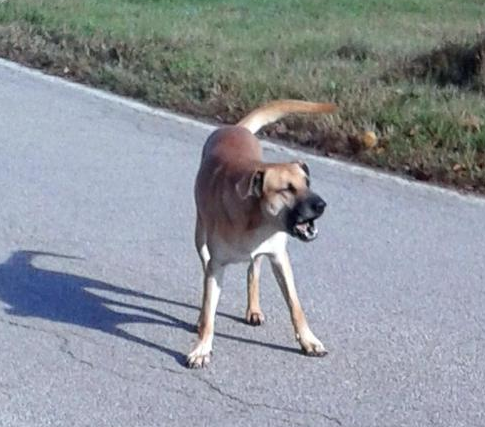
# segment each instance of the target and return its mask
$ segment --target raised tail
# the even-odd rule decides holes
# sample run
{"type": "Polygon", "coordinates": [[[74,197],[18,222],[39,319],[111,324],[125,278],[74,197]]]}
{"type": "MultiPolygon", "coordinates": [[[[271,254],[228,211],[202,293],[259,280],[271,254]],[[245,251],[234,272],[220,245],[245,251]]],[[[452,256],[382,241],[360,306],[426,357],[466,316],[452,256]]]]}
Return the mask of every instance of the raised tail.
{"type": "Polygon", "coordinates": [[[280,100],[276,101],[270,102],[256,109],[249,114],[237,123],[238,126],[241,126],[246,128],[253,133],[256,133],[259,129],[268,124],[274,122],[283,117],[289,114],[296,113],[331,113],[337,110],[337,105],[330,103],[319,103],[295,100],[280,100]]]}

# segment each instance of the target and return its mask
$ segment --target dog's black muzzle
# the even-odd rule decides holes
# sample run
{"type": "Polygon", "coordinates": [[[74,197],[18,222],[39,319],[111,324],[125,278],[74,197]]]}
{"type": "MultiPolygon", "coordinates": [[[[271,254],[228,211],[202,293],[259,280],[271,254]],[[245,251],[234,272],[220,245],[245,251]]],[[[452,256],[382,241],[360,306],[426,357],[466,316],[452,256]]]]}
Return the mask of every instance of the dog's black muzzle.
{"type": "Polygon", "coordinates": [[[301,240],[307,242],[314,240],[318,236],[318,231],[315,225],[315,220],[321,216],[325,210],[326,204],[324,200],[321,197],[314,193],[308,193],[308,195],[303,199],[299,201],[289,213],[287,217],[287,230],[289,234],[300,239],[301,240]]]}

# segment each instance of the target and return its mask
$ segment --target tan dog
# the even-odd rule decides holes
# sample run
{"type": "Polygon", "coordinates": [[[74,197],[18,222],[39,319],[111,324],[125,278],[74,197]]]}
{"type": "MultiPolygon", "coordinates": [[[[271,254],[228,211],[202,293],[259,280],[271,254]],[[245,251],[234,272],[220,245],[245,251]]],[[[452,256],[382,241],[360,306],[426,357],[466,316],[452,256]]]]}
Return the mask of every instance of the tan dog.
{"type": "Polygon", "coordinates": [[[204,270],[204,281],[203,302],[198,324],[199,335],[197,343],[187,358],[187,365],[192,368],[204,367],[209,363],[213,340],[215,315],[225,266],[230,263],[249,262],[247,289],[248,293],[247,322],[253,325],[260,325],[264,320],[259,303],[259,278],[262,255],[269,257],[273,271],[289,308],[297,339],[305,353],[309,355],[322,356],[326,354],[324,347],[311,331],[309,327],[297,296],[286,246],[288,234],[304,241],[311,241],[318,235],[313,221],[322,215],[326,205],[322,198],[310,190],[309,169],[303,162],[279,163],[263,163],[260,143],[254,135],[261,127],[291,113],[330,113],[336,110],[336,105],[327,103],[315,103],[291,100],[283,100],[270,103],[254,111],[236,125],[219,129],[210,135],[203,149],[202,158],[195,186],[195,195],[197,210],[195,242],[204,270]]]}

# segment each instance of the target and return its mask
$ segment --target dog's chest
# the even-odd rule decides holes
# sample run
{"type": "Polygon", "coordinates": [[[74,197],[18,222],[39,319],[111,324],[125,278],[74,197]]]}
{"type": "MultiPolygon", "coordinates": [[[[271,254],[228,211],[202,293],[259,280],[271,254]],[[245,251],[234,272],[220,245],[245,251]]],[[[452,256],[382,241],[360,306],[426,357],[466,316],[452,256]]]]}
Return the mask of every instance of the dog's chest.
{"type": "Polygon", "coordinates": [[[250,261],[259,255],[271,255],[282,251],[286,247],[287,239],[287,234],[283,232],[276,232],[266,238],[261,239],[261,235],[256,235],[249,238],[241,238],[233,242],[226,242],[222,241],[218,243],[217,257],[225,264],[245,262],[250,261]]]}

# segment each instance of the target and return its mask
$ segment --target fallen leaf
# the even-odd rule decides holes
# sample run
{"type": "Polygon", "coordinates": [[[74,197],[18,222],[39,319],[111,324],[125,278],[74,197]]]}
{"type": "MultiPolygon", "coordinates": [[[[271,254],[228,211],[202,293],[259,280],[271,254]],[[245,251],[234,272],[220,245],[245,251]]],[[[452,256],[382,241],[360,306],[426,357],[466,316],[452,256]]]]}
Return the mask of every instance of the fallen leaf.
{"type": "Polygon", "coordinates": [[[366,131],[363,135],[362,140],[367,149],[369,149],[373,148],[377,145],[378,141],[376,134],[372,131],[366,131]]]}

